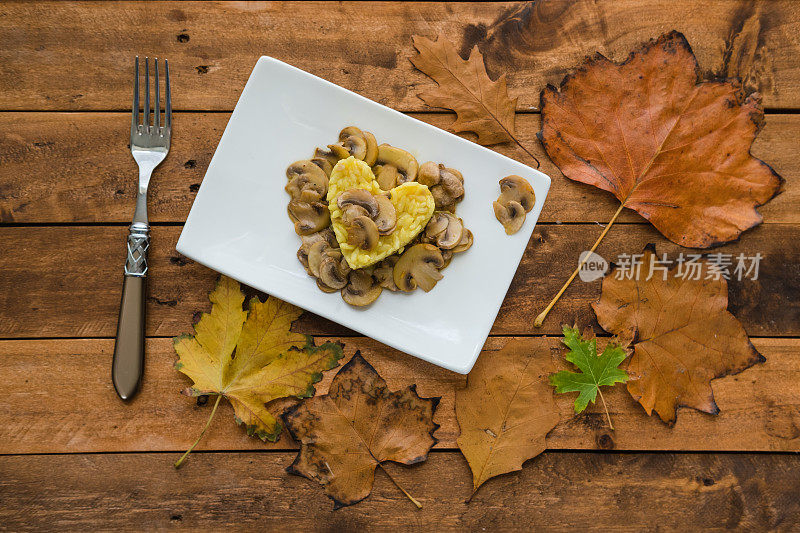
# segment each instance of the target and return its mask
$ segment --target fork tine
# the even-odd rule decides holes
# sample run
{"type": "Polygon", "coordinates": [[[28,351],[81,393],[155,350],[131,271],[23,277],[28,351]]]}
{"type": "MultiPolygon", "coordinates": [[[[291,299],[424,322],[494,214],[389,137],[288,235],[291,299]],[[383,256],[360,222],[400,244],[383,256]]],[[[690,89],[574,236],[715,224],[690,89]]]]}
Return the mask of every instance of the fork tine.
{"type": "Polygon", "coordinates": [[[168,60],[164,59],[165,69],[165,127],[168,131],[167,132],[168,134],[171,127],[171,112],[172,114],[171,99],[170,83],[169,72],[169,67],[168,60]]]}
{"type": "Polygon", "coordinates": [[[159,79],[158,58],[156,58],[154,63],[155,67],[154,90],[155,94],[154,107],[154,121],[155,130],[154,130],[156,134],[160,133],[160,96],[159,79]]]}
{"type": "Polygon", "coordinates": [[[150,117],[150,102],[149,63],[149,59],[147,56],[145,59],[145,99],[143,117],[144,131],[149,133],[150,117]]]}
{"type": "Polygon", "coordinates": [[[136,131],[138,127],[139,123],[139,58],[140,57],[136,56],[135,61],[135,76],[133,100],[132,109],[132,121],[131,125],[132,133],[136,131]]]}

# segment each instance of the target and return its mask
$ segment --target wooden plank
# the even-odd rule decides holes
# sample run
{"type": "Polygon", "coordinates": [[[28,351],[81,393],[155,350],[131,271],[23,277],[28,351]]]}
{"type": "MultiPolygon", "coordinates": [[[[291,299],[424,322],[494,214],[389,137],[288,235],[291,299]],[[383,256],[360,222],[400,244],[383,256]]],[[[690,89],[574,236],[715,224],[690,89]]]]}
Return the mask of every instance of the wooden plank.
{"type": "Polygon", "coordinates": [[[510,92],[519,98],[519,110],[535,109],[545,83],[558,83],[568,70],[596,51],[621,60],[638,44],[673,29],[684,32],[695,51],[703,72],[718,76],[742,75],[748,88],[760,90],[768,107],[795,108],[800,104],[800,74],[797,36],[800,26],[796,1],[750,2],[746,0],[709,2],[645,0],[562,0],[551,2],[511,3],[347,3],[287,2],[240,3],[164,2],[153,3],[5,2],[0,7],[0,30],[4,43],[0,55],[0,110],[126,109],[130,100],[131,63],[135,54],[169,58],[177,109],[232,109],[258,56],[271,55],[389,106],[405,111],[426,109],[416,93],[433,85],[431,80],[412,68],[412,34],[433,37],[442,32],[464,53],[477,44],[484,51],[489,70],[494,76],[507,72],[510,92]]]}
{"type": "MultiPolygon", "coordinates": [[[[40,340],[0,341],[0,375],[4,375],[5,393],[0,396],[0,454],[116,452],[123,451],[180,451],[188,447],[203,427],[212,407],[198,407],[196,400],[177,394],[192,382],[172,368],[175,358],[170,339],[150,339],[143,390],[131,403],[122,403],[116,396],[109,379],[113,340],[40,340]]],[[[573,410],[574,394],[556,395],[562,421],[548,436],[549,449],[583,449],[716,451],[800,451],[800,339],[755,339],[755,346],[768,360],[740,374],[713,381],[713,390],[722,414],[713,417],[687,408],[680,411],[676,425],[671,429],[656,417],[648,417],[621,385],[605,393],[616,431],[609,431],[601,406],[592,406],[579,416],[573,410]]],[[[436,433],[439,448],[455,448],[459,432],[454,411],[454,390],[464,385],[466,377],[442,369],[386,347],[368,338],[343,338],[348,359],[358,349],[395,390],[416,383],[420,396],[442,396],[435,420],[442,426],[436,433]]],[[[199,450],[294,449],[296,445],[286,434],[274,445],[250,437],[234,423],[232,409],[224,402],[199,450]]],[[[560,338],[525,338],[525,349],[551,365],[554,372],[565,366],[560,338]]],[[[492,357],[492,351],[503,347],[508,338],[490,338],[481,357],[492,357]]],[[[334,374],[329,371],[317,387],[319,394],[325,393],[334,374]]],[[[272,405],[273,412],[279,413],[293,401],[280,401],[272,405]]]]}
{"type": "Polygon", "coordinates": [[[382,472],[376,472],[372,494],[361,503],[332,512],[332,504],[316,483],[284,472],[293,455],[286,453],[255,454],[249,453],[196,454],[180,472],[171,468],[172,455],[146,454],[70,456],[0,457],[1,521],[7,529],[125,530],[185,529],[190,530],[286,530],[289,519],[293,530],[369,531],[444,530],[528,530],[533,523],[540,530],[650,530],[689,531],[702,529],[793,530],[800,527],[800,481],[797,458],[785,455],[746,455],[648,454],[630,455],[546,453],[526,465],[522,471],[488,481],[469,504],[464,502],[471,492],[471,476],[463,458],[455,452],[431,453],[427,461],[408,469],[389,464],[387,468],[424,507],[417,511],[382,472]]]}
{"type": "MultiPolygon", "coordinates": [[[[0,246],[3,274],[0,278],[0,338],[37,337],[111,337],[115,336],[127,227],[0,227],[0,246]]],[[[589,303],[599,298],[600,282],[573,282],[540,331],[532,326],[533,320],[565,281],[580,252],[589,248],[601,231],[598,225],[541,225],[536,228],[491,333],[512,335],[559,334],[561,323],[596,324],[589,303]]],[[[730,281],[730,310],[740,319],[751,336],[800,336],[800,249],[795,245],[800,239],[800,225],[769,224],[748,232],[737,242],[714,250],[715,253],[761,255],[758,280],[730,281]]],[[[194,312],[208,308],[207,296],[218,274],[179,255],[174,249],[181,228],[173,227],[154,227],[150,256],[147,333],[151,336],[173,336],[190,330],[194,312]]],[[[597,252],[612,261],[624,253],[640,253],[647,242],[657,242],[659,252],[668,252],[673,259],[686,250],[667,242],[649,225],[623,225],[612,229],[597,252]]],[[[303,333],[337,335],[352,333],[328,321],[308,313],[296,326],[303,333]]],[[[319,294],[321,298],[339,298],[335,295],[319,294]]],[[[449,268],[459,268],[457,259],[449,268]]],[[[476,235],[476,246],[480,246],[480,235],[476,235]]]]}
{"type": "MultiPolygon", "coordinates": [[[[0,223],[27,223],[130,222],[138,170],[127,148],[129,115],[123,113],[0,113],[0,223]]],[[[184,222],[229,116],[225,113],[180,113],[175,116],[175,132],[169,157],[157,171],[151,184],[149,214],[151,222],[184,222]]],[[[544,154],[536,135],[540,128],[540,117],[536,115],[517,115],[517,125],[521,140],[542,162],[541,170],[554,178],[540,222],[608,222],[617,208],[617,200],[606,192],[566,180],[544,154]]],[[[784,193],[760,209],[766,223],[800,223],[800,155],[796,149],[796,139],[800,138],[800,115],[768,115],[764,129],[754,146],[753,153],[771,164],[786,180],[784,193]]],[[[454,120],[453,115],[417,114],[417,118],[444,129],[454,120]]],[[[497,145],[499,152],[528,164],[533,161],[511,145],[497,145]]],[[[629,209],[619,222],[645,222],[629,209]]],[[[272,177],[282,186],[285,178],[281,175],[272,177]]]]}

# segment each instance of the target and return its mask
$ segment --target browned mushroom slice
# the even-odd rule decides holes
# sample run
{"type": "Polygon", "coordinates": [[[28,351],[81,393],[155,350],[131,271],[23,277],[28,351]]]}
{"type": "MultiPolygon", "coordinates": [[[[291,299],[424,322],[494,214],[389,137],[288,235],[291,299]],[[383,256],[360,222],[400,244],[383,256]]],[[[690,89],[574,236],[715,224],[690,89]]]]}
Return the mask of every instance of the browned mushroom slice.
{"type": "Polygon", "coordinates": [[[376,164],[381,167],[377,177],[378,184],[384,190],[389,190],[400,184],[415,180],[417,175],[418,167],[418,163],[412,154],[406,151],[387,144],[378,145],[376,164]],[[394,180],[390,179],[394,175],[394,180]]]}
{"type": "Polygon", "coordinates": [[[373,272],[373,275],[380,286],[391,291],[398,291],[399,289],[394,282],[393,273],[394,267],[400,257],[396,254],[386,258],[377,264],[373,272]]]}
{"type": "Polygon", "coordinates": [[[393,271],[393,278],[395,283],[400,290],[408,292],[412,291],[418,286],[428,293],[443,276],[439,271],[444,265],[444,261],[441,252],[437,247],[430,244],[416,244],[404,252],[396,264],[393,271]]]}
{"type": "Polygon", "coordinates": [[[303,244],[309,246],[315,242],[322,241],[327,242],[330,248],[338,248],[338,242],[332,229],[330,226],[329,226],[320,231],[312,234],[300,236],[303,244]]]}
{"type": "Polygon", "coordinates": [[[453,250],[441,250],[442,255],[443,259],[443,265],[440,270],[442,270],[448,267],[454,255],[453,250]]]}
{"type": "Polygon", "coordinates": [[[373,219],[378,229],[380,235],[389,235],[394,229],[397,222],[396,210],[388,195],[389,193],[386,193],[387,195],[378,195],[374,197],[378,205],[378,212],[373,219]]]}
{"type": "Polygon", "coordinates": [[[434,162],[426,162],[420,168],[418,174],[417,181],[422,184],[428,186],[434,198],[436,208],[443,210],[453,211],[456,203],[463,199],[464,194],[463,177],[459,171],[446,167],[442,164],[438,164],[434,162]]]}
{"type": "Polygon", "coordinates": [[[446,230],[449,222],[449,220],[445,212],[437,211],[434,213],[426,226],[424,234],[428,242],[434,242],[439,235],[446,230]]]}
{"type": "Polygon", "coordinates": [[[535,202],[535,194],[529,182],[523,178],[517,175],[511,175],[499,180],[501,194],[497,201],[502,204],[512,201],[519,203],[526,213],[531,211],[535,202]]]}
{"type": "Polygon", "coordinates": [[[358,205],[348,204],[342,211],[342,223],[346,226],[350,226],[355,218],[363,216],[369,218],[369,214],[366,209],[358,205]]]}
{"type": "Polygon", "coordinates": [[[451,251],[454,253],[459,253],[463,252],[467,250],[472,246],[473,242],[473,236],[472,232],[468,228],[464,228],[461,238],[459,242],[451,251]]]}
{"type": "Polygon", "coordinates": [[[365,306],[370,304],[376,300],[382,292],[382,288],[368,272],[363,270],[354,270],[350,272],[348,285],[341,291],[342,298],[345,302],[354,306],[365,306]]]}
{"type": "Polygon", "coordinates": [[[397,179],[399,175],[398,171],[393,165],[375,165],[372,170],[376,177],[376,180],[380,188],[385,191],[388,191],[394,188],[397,184],[397,179]]]}
{"type": "Polygon", "coordinates": [[[293,200],[300,200],[306,202],[314,202],[323,199],[327,193],[328,183],[328,177],[322,168],[316,165],[311,160],[301,160],[292,164],[287,168],[286,175],[289,180],[284,189],[291,195],[293,200]]]}
{"type": "Polygon", "coordinates": [[[320,273],[319,269],[328,247],[327,243],[323,241],[318,241],[310,246],[308,253],[308,269],[313,277],[319,277],[320,273]]]}
{"type": "Polygon", "coordinates": [[[335,253],[324,256],[319,267],[319,281],[326,287],[336,290],[340,290],[347,285],[350,269],[344,258],[337,258],[335,253]]]}
{"type": "Polygon", "coordinates": [[[311,160],[313,164],[319,166],[325,173],[329,178],[333,168],[339,160],[339,157],[329,151],[325,151],[317,147],[311,160]]]}
{"type": "Polygon", "coordinates": [[[347,235],[347,243],[367,251],[372,250],[377,244],[379,237],[378,229],[374,221],[367,217],[361,216],[354,219],[350,225],[346,227],[347,235]]]}
{"type": "Polygon", "coordinates": [[[375,164],[377,157],[377,143],[373,134],[369,132],[363,131],[356,127],[351,126],[345,128],[340,132],[339,137],[340,144],[347,148],[350,154],[357,158],[362,160],[370,166],[375,164]],[[349,149],[349,145],[360,145],[363,140],[365,147],[363,154],[359,148],[358,152],[349,149]]]}
{"type": "Polygon", "coordinates": [[[348,189],[340,194],[337,199],[337,203],[340,209],[344,210],[348,205],[355,205],[364,208],[367,212],[369,218],[374,218],[378,213],[378,203],[375,197],[368,191],[364,189],[348,189]]]}
{"type": "Polygon", "coordinates": [[[317,278],[316,282],[319,289],[324,292],[327,293],[333,293],[338,291],[340,289],[337,289],[327,286],[321,279],[317,278]]]}
{"type": "Polygon", "coordinates": [[[439,234],[436,239],[436,244],[439,248],[447,250],[451,249],[457,246],[461,240],[464,228],[461,219],[449,213],[443,213],[448,222],[446,229],[439,234]]]}
{"type": "Polygon", "coordinates": [[[520,230],[526,218],[526,213],[521,204],[515,201],[512,201],[502,204],[498,201],[494,201],[493,206],[495,215],[498,221],[504,226],[506,234],[510,235],[514,234],[520,230]]]}
{"type": "Polygon", "coordinates": [[[298,200],[292,200],[289,204],[287,209],[289,215],[295,226],[295,230],[298,235],[309,235],[321,231],[330,224],[330,214],[327,205],[322,202],[317,202],[309,203],[298,200]]]}

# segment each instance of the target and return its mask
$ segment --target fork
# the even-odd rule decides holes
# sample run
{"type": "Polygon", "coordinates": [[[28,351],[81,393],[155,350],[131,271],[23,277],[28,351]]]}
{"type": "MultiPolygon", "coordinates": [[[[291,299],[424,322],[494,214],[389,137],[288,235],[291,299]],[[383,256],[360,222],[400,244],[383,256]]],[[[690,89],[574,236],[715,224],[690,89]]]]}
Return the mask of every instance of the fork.
{"type": "Polygon", "coordinates": [[[147,191],[152,172],[166,157],[169,150],[171,133],[171,98],[168,61],[164,59],[165,81],[165,102],[164,125],[161,124],[158,57],[154,63],[155,74],[154,87],[155,96],[151,122],[149,70],[149,58],[145,58],[145,94],[141,123],[139,106],[139,57],[136,55],[134,90],[130,138],[131,153],[139,168],[139,178],[135,212],[127,240],[127,257],[124,268],[124,277],[118,325],[112,365],[112,382],[119,397],[124,400],[132,398],[137,391],[143,373],[144,361],[145,291],[145,281],[148,270],[147,253],[150,242],[147,212],[147,191]]]}

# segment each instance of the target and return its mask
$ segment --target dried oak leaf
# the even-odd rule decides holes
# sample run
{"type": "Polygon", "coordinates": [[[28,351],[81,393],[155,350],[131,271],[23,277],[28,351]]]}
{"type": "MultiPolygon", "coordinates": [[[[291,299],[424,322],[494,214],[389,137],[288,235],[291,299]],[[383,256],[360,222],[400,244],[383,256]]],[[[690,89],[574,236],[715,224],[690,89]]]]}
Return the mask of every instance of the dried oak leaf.
{"type": "Polygon", "coordinates": [[[469,374],[466,387],[456,392],[456,413],[461,433],[457,442],[473,473],[473,494],[488,479],[501,474],[521,470],[522,464],[546,450],[545,437],[559,422],[559,414],[554,401],[552,388],[548,385],[547,377],[552,370],[549,358],[541,356],[548,352],[541,344],[543,340],[539,339],[532,349],[530,341],[510,340],[500,350],[484,353],[469,374]]]}
{"type": "Polygon", "coordinates": [[[742,371],[765,359],[753,346],[741,324],[727,309],[728,299],[727,282],[704,260],[697,272],[679,271],[677,266],[665,271],[663,265],[658,265],[654,246],[650,244],[645,249],[638,272],[622,272],[615,266],[603,281],[600,300],[592,305],[601,327],[631,344],[633,355],[629,358],[627,390],[649,415],[655,410],[664,422],[675,423],[677,407],[689,407],[711,414],[718,414],[719,409],[714,400],[710,380],[742,371]]]}
{"type": "Polygon", "coordinates": [[[595,186],[612,193],[628,208],[636,210],[670,240],[683,246],[703,248],[730,241],[763,221],[756,207],[764,204],[779,192],[783,181],[770,166],[750,154],[750,148],[763,123],[763,112],[756,94],[746,97],[738,80],[700,82],[698,62],[684,36],[676,31],[643,45],[619,65],[599,54],[587,59],[583,66],[563,80],[559,89],[549,85],[541,94],[542,126],[539,137],[550,157],[567,178],[595,186]]]}
{"type": "Polygon", "coordinates": [[[369,495],[373,482],[375,469],[385,460],[410,465],[424,461],[429,450],[438,440],[432,435],[439,426],[432,419],[440,398],[419,398],[414,384],[400,391],[390,391],[384,379],[357,353],[333,378],[328,394],[308,399],[284,412],[283,419],[292,437],[302,444],[299,453],[287,471],[319,482],[333,501],[336,508],[357,503],[369,495]]]}
{"type": "Polygon", "coordinates": [[[508,97],[505,75],[500,76],[496,81],[492,81],[486,71],[483,58],[476,44],[467,60],[462,59],[453,45],[441,34],[435,42],[424,37],[415,35],[412,40],[419,54],[410,59],[414,66],[439,84],[437,88],[420,94],[420,98],[429,106],[454,110],[458,118],[450,125],[450,129],[456,132],[472,132],[476,134],[478,144],[489,145],[510,141],[515,141],[515,111],[517,98],[512,99],[508,97]]]}
{"type": "Polygon", "coordinates": [[[300,398],[312,396],[315,391],[313,384],[321,379],[323,371],[335,367],[342,356],[342,346],[336,343],[325,343],[317,347],[310,337],[290,331],[291,324],[302,314],[302,310],[271,296],[263,304],[254,296],[249,303],[249,313],[243,310],[244,295],[238,282],[222,275],[209,297],[213,306],[210,313],[203,313],[195,328],[195,336],[184,335],[174,338],[174,348],[179,357],[174,367],[193,380],[194,384],[182,392],[190,396],[216,395],[227,398],[233,406],[237,423],[245,425],[248,433],[264,440],[277,441],[282,429],[280,422],[270,413],[265,404],[275,399],[290,396],[300,398]]]}

